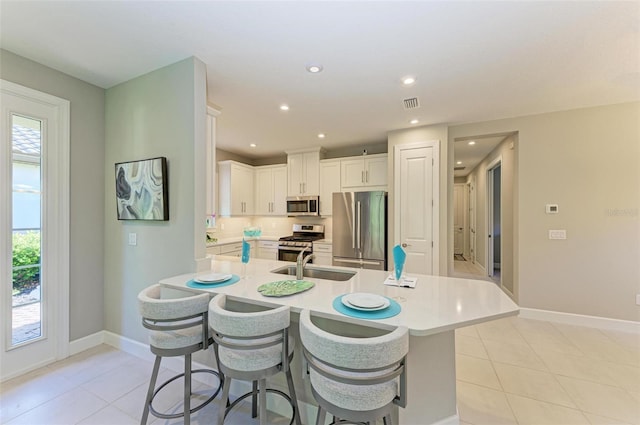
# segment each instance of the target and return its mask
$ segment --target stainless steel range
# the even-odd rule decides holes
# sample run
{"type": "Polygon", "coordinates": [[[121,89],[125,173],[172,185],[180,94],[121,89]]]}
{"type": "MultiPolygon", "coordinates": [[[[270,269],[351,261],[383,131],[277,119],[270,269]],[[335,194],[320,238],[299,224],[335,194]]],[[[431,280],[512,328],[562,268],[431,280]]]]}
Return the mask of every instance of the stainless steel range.
{"type": "Polygon", "coordinates": [[[313,241],[323,239],[324,237],[324,225],[293,224],[293,235],[279,238],[278,260],[283,261],[290,261],[295,262],[300,251],[304,250],[306,255],[312,253],[313,249],[313,241]]]}

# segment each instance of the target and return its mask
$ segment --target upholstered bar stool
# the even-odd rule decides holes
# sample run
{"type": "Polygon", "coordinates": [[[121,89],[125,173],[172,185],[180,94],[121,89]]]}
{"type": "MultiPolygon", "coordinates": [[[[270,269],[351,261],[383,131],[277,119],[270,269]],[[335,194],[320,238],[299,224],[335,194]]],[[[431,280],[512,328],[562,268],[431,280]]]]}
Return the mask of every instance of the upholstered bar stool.
{"type": "Polygon", "coordinates": [[[290,425],[295,421],[300,425],[300,416],[290,368],[290,363],[293,356],[293,344],[288,333],[290,322],[289,307],[285,306],[269,310],[254,312],[244,312],[232,311],[227,308],[227,300],[225,294],[218,294],[209,303],[209,323],[213,333],[214,349],[219,362],[220,370],[225,376],[222,396],[219,407],[218,425],[222,425],[226,415],[238,402],[251,395],[253,400],[252,415],[256,417],[256,400],[259,407],[259,423],[263,425],[267,424],[266,392],[278,393],[289,401],[293,410],[290,425]],[[253,391],[243,395],[228,405],[230,385],[232,379],[251,381],[253,385],[253,391]],[[285,372],[290,396],[278,390],[266,388],[266,379],[280,372],[285,372]]]}
{"type": "Polygon", "coordinates": [[[313,323],[309,310],[303,310],[300,315],[300,336],[304,352],[303,373],[309,373],[312,392],[319,406],[316,425],[324,425],[327,411],[334,416],[334,423],[345,423],[362,422],[373,423],[382,416],[385,425],[391,425],[391,416],[394,405],[406,407],[407,393],[406,357],[409,347],[408,328],[400,327],[385,335],[367,338],[355,338],[336,335],[321,329],[313,323]]]}
{"type": "Polygon", "coordinates": [[[145,402],[141,424],[145,425],[150,411],[154,416],[164,419],[170,419],[184,417],[184,424],[190,424],[190,414],[196,412],[212,401],[220,391],[224,378],[218,371],[203,369],[192,370],[191,359],[193,353],[206,349],[213,342],[209,334],[208,317],[208,306],[210,298],[208,294],[201,294],[178,298],[161,299],[161,286],[156,284],[141,291],[138,296],[138,304],[143,326],[151,331],[149,336],[150,351],[156,355],[151,379],[145,402]],[[184,376],[184,409],[182,413],[168,414],[157,412],[152,405],[154,397],[168,384],[184,376]],[[217,376],[220,384],[209,398],[196,407],[191,408],[191,398],[192,392],[191,379],[193,373],[209,373],[217,376]],[[156,383],[162,357],[184,356],[184,372],[169,379],[156,389],[156,383]]]}

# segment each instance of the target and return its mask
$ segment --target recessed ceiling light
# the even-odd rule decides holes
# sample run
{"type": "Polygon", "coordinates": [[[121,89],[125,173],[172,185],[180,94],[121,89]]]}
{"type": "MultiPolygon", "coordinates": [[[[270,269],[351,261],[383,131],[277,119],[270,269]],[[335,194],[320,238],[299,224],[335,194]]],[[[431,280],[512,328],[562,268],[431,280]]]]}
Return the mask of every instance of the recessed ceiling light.
{"type": "Polygon", "coordinates": [[[257,145],[255,143],[251,143],[249,146],[252,148],[255,148],[257,145]]]}
{"type": "Polygon", "coordinates": [[[469,140],[468,145],[474,145],[477,143],[474,141],[470,141],[469,140]]]}
{"type": "Polygon", "coordinates": [[[457,165],[461,165],[462,163],[462,161],[457,161],[456,163],[457,165]]]}
{"type": "Polygon", "coordinates": [[[416,79],[415,77],[411,76],[407,76],[402,78],[402,84],[406,86],[409,86],[415,83],[416,79]]]}
{"type": "Polygon", "coordinates": [[[419,123],[419,120],[417,119],[412,119],[410,122],[410,124],[415,124],[419,123]]]}
{"type": "Polygon", "coordinates": [[[290,109],[288,105],[284,104],[283,103],[280,107],[280,110],[284,111],[288,111],[290,109]]]}
{"type": "Polygon", "coordinates": [[[314,63],[310,63],[306,65],[306,70],[311,73],[318,73],[322,71],[323,70],[323,66],[320,64],[314,63]]]}
{"type": "Polygon", "coordinates": [[[323,139],[326,137],[324,133],[319,133],[317,136],[318,138],[323,139]]]}

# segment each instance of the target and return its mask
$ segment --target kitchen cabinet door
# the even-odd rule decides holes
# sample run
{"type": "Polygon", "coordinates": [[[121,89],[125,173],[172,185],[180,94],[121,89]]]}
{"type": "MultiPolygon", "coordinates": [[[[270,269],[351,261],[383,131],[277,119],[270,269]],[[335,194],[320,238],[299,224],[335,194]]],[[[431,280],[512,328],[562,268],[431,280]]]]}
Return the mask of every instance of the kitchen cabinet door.
{"type": "Polygon", "coordinates": [[[252,166],[232,161],[221,161],[219,164],[219,178],[220,212],[221,216],[245,216],[254,214],[254,171],[252,166]]]}
{"type": "Polygon", "coordinates": [[[332,216],[332,193],[341,191],[341,164],[340,160],[324,160],[320,162],[320,196],[319,200],[320,206],[320,216],[332,216]]]}
{"type": "Polygon", "coordinates": [[[313,263],[317,265],[332,265],[332,245],[328,243],[322,242],[313,242],[313,255],[314,253],[313,263]]]}
{"type": "Polygon", "coordinates": [[[272,260],[277,260],[278,254],[278,241],[262,241],[262,240],[258,242],[257,254],[257,258],[272,260]]]}
{"type": "Polygon", "coordinates": [[[314,150],[314,151],[294,153],[289,153],[287,165],[288,167],[288,196],[319,196],[319,172],[320,150],[314,150]]]}
{"type": "Polygon", "coordinates": [[[343,191],[370,190],[386,190],[387,182],[387,154],[378,154],[352,158],[346,158],[341,161],[341,186],[343,191]]]}
{"type": "Polygon", "coordinates": [[[255,215],[286,215],[287,177],[287,168],[285,164],[281,166],[274,166],[256,167],[255,172],[255,215]]]}

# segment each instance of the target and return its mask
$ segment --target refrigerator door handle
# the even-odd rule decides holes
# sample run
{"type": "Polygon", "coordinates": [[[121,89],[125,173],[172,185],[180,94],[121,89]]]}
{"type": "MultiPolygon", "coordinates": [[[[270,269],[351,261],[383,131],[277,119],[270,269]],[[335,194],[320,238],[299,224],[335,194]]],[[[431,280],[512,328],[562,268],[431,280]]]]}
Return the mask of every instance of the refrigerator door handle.
{"type": "Polygon", "coordinates": [[[361,202],[358,201],[357,204],[357,248],[361,250],[361,202]]]}
{"type": "Polygon", "coordinates": [[[378,266],[382,264],[382,262],[380,261],[369,260],[353,259],[348,259],[338,258],[334,257],[333,260],[335,262],[341,262],[350,264],[365,265],[373,265],[378,266]]]}
{"type": "Polygon", "coordinates": [[[352,209],[352,249],[355,249],[356,245],[355,246],[356,232],[356,215],[354,211],[352,209]]]}

